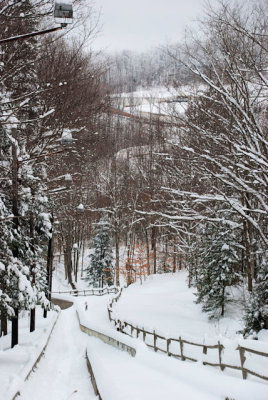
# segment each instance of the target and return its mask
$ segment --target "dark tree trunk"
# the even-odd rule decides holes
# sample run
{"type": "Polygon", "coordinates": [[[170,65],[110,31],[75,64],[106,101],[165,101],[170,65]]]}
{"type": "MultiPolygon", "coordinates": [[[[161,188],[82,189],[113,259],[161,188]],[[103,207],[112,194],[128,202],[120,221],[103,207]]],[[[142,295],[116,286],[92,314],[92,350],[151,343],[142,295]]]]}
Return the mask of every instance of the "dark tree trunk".
{"type": "MultiPolygon", "coordinates": [[[[53,259],[53,241],[52,230],[51,232],[51,236],[48,243],[47,265],[47,300],[51,302],[52,281],[52,277],[53,259]]],[[[44,308],[43,317],[46,318],[47,318],[47,308],[44,308]]],[[[53,216],[51,222],[52,224],[53,222],[53,216]]]]}
{"type": "Polygon", "coordinates": [[[30,310],[30,332],[36,331],[35,330],[35,316],[36,314],[35,309],[36,308],[30,310]]]}
{"type": "Polygon", "coordinates": [[[153,253],[153,274],[156,274],[156,227],[153,227],[152,230],[152,236],[151,240],[153,253]]]}
{"type": "Polygon", "coordinates": [[[115,270],[116,274],[115,278],[116,278],[115,282],[116,286],[118,286],[120,285],[119,274],[119,235],[117,231],[116,230],[115,239],[115,245],[116,261],[115,270]]]}
{"type": "MultiPolygon", "coordinates": [[[[15,144],[13,144],[12,147],[12,189],[13,196],[12,211],[14,216],[13,219],[14,228],[17,230],[19,226],[19,222],[18,215],[19,215],[18,208],[18,189],[19,185],[18,180],[18,165],[17,148],[15,144]]],[[[18,308],[14,309],[15,315],[12,319],[11,345],[12,348],[18,344],[18,313],[19,315],[18,308]]],[[[16,257],[18,256],[18,245],[13,250],[13,256],[16,257]]]]}
{"type": "Polygon", "coordinates": [[[8,324],[7,323],[7,318],[6,314],[2,313],[1,314],[1,325],[0,338],[3,334],[3,336],[7,335],[8,324]]]}
{"type": "MultiPolygon", "coordinates": [[[[30,238],[31,238],[30,242],[30,246],[33,253],[34,255],[35,251],[35,247],[34,228],[34,222],[33,215],[31,212],[30,223],[30,238]]],[[[35,329],[35,308],[30,310],[30,332],[33,332],[35,329]]],[[[35,263],[33,263],[30,271],[32,279],[32,283],[34,286],[35,282],[35,263]]]]}
{"type": "Polygon", "coordinates": [[[221,316],[224,316],[225,310],[225,301],[224,303],[225,295],[225,287],[223,287],[222,292],[222,299],[221,312],[221,316]]]}
{"type": "Polygon", "coordinates": [[[12,325],[11,342],[11,348],[18,344],[18,335],[19,317],[18,319],[19,314],[18,309],[15,309],[15,315],[12,319],[12,325]]]}
{"type": "Polygon", "coordinates": [[[176,247],[176,237],[174,237],[173,250],[173,261],[172,272],[174,273],[176,272],[177,264],[176,247]]]}
{"type": "Polygon", "coordinates": [[[149,277],[150,274],[150,255],[149,240],[147,231],[145,230],[146,247],[147,265],[147,273],[149,277]]]}

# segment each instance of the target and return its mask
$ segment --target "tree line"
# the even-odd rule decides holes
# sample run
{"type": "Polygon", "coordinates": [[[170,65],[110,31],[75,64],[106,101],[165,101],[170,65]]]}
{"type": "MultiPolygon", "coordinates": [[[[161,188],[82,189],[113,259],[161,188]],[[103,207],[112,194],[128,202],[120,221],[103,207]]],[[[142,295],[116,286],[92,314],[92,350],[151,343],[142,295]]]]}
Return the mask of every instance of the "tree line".
{"type": "MultiPolygon", "coordinates": [[[[101,77],[105,70],[104,65],[96,60],[91,52],[83,49],[94,33],[94,16],[92,7],[88,5],[86,15],[83,1],[75,1],[74,5],[76,12],[76,22],[72,28],[57,34],[44,37],[35,37],[4,43],[0,46],[0,166],[1,173],[0,186],[0,227],[1,231],[0,248],[1,259],[0,266],[0,295],[1,335],[7,335],[9,319],[12,325],[11,346],[18,344],[18,326],[20,310],[30,310],[30,331],[35,331],[35,310],[37,303],[43,307],[45,318],[50,307],[51,294],[53,213],[55,201],[53,197],[54,191],[52,172],[59,188],[65,181],[58,169],[55,173],[51,159],[59,154],[64,154],[62,163],[72,155],[69,147],[63,148],[60,141],[66,132],[87,132],[90,124],[88,116],[93,120],[103,107],[105,92],[101,77]],[[78,37],[74,28],[81,30],[89,16],[91,20],[90,28],[78,37]]],[[[0,38],[6,38],[33,32],[53,26],[52,2],[44,0],[16,0],[12,1],[0,0],[0,38]]]]}

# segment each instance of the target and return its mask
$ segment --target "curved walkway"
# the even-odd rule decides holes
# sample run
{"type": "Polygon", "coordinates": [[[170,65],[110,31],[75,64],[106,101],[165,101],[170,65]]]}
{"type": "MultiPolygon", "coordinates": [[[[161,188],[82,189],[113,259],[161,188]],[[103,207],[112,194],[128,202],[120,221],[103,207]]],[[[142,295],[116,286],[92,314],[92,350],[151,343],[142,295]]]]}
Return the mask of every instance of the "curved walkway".
{"type": "Polygon", "coordinates": [[[20,400],[31,400],[35,399],[42,400],[91,400],[96,399],[91,383],[85,359],[85,353],[87,337],[80,331],[74,307],[70,307],[61,313],[44,356],[41,360],[36,370],[22,387],[20,400]]]}

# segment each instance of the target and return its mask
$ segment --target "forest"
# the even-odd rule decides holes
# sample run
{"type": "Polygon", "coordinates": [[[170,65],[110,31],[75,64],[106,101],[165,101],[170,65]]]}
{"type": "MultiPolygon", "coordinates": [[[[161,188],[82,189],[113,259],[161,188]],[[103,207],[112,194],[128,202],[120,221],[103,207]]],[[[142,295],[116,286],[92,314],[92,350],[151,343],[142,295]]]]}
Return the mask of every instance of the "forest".
{"type": "MultiPolygon", "coordinates": [[[[84,274],[90,287],[129,285],[152,274],[171,273],[184,268],[188,273],[188,285],[197,288],[197,302],[209,316],[216,319],[224,316],[226,304],[230,301],[229,287],[244,287],[244,336],[248,336],[268,327],[268,281],[267,276],[268,254],[268,235],[267,64],[267,33],[268,8],[265,1],[250,1],[243,6],[220,0],[215,8],[209,7],[200,24],[201,33],[188,32],[185,43],[177,43],[140,53],[125,51],[114,53],[93,51],[91,44],[98,32],[98,16],[93,7],[83,0],[74,0],[75,21],[71,26],[56,33],[0,44],[0,293],[1,335],[7,335],[8,319],[12,324],[12,347],[18,343],[18,324],[20,311],[30,311],[30,330],[35,331],[35,310],[37,305],[43,306],[45,318],[50,308],[52,276],[56,254],[63,256],[66,279],[75,290],[78,277],[84,274]],[[145,96],[151,112],[140,110],[141,100],[145,96]],[[126,249],[127,257],[122,264],[120,257],[120,248],[126,249]],[[93,248],[91,256],[84,260],[85,250],[93,248]]],[[[6,38],[53,27],[52,2],[48,0],[0,0],[0,38],[6,38]]]]}

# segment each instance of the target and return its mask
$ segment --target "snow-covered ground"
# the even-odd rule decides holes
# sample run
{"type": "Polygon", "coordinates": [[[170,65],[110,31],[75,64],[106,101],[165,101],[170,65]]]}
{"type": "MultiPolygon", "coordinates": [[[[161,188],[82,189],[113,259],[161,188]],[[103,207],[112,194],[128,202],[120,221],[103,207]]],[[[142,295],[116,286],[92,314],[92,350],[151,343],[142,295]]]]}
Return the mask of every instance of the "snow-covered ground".
{"type": "MultiPolygon", "coordinates": [[[[208,319],[208,314],[201,311],[201,305],[195,303],[196,297],[194,294],[195,289],[189,289],[187,285],[187,271],[183,270],[174,274],[168,274],[152,275],[141,285],[138,283],[131,285],[128,289],[124,291],[116,307],[117,314],[122,320],[147,328],[154,329],[168,337],[177,337],[181,336],[201,341],[205,338],[215,338],[220,335],[224,337],[233,338],[237,337],[237,332],[243,328],[242,311],[242,306],[238,300],[233,304],[227,305],[225,317],[215,321],[208,319]]],[[[233,289],[235,297],[238,294],[233,289]]]]}
{"type": "Polygon", "coordinates": [[[46,343],[54,323],[58,315],[56,311],[49,312],[46,319],[43,318],[43,311],[40,307],[36,307],[36,330],[30,334],[29,329],[29,319],[28,312],[21,313],[21,316],[19,320],[19,344],[12,349],[10,347],[11,340],[10,333],[0,339],[0,400],[10,400],[23,384],[24,380],[30,371],[46,343]]]}
{"type": "MultiPolygon", "coordinates": [[[[181,271],[175,274],[165,274],[152,276],[142,285],[136,283],[124,291],[119,301],[114,308],[113,318],[130,323],[151,333],[155,330],[157,334],[169,338],[182,339],[202,345],[217,345],[219,341],[223,346],[221,357],[221,363],[236,367],[240,367],[240,355],[238,349],[238,345],[260,352],[268,353],[267,331],[262,331],[259,336],[259,340],[244,339],[237,331],[243,328],[243,311],[238,299],[242,295],[233,289],[233,295],[236,300],[234,304],[230,303],[226,308],[226,316],[217,321],[210,321],[207,315],[201,311],[201,306],[195,303],[195,297],[192,289],[187,288],[187,271],[181,271]]],[[[215,364],[219,363],[218,349],[208,349],[207,353],[203,355],[203,348],[184,342],[183,349],[184,355],[198,360],[215,364]]],[[[261,375],[267,376],[267,358],[247,351],[244,367],[261,375]]],[[[180,355],[180,347],[178,342],[172,341],[170,347],[170,352],[180,355]]],[[[224,374],[241,377],[241,371],[229,368],[225,368],[224,374]]],[[[164,351],[167,345],[165,340],[157,339],[157,346],[164,351]]],[[[146,343],[153,346],[153,335],[146,335],[146,343]]],[[[130,335],[131,331],[129,326],[124,330],[130,335]]],[[[260,379],[249,375],[248,379],[255,380],[260,379]]]]}
{"type": "Polygon", "coordinates": [[[73,400],[86,400],[96,399],[91,383],[89,374],[87,368],[85,356],[85,351],[88,339],[80,330],[76,316],[75,307],[62,311],[50,340],[45,356],[40,362],[36,371],[24,385],[20,391],[21,393],[20,399],[23,400],[73,400]]]}
{"type": "Polygon", "coordinates": [[[223,400],[229,395],[229,399],[242,400],[250,400],[254,399],[263,400],[267,400],[267,384],[248,381],[244,381],[238,378],[228,376],[224,376],[221,372],[207,368],[199,364],[188,363],[169,358],[163,355],[156,354],[149,350],[141,343],[137,348],[137,353],[135,358],[130,357],[127,353],[117,350],[101,342],[97,339],[89,338],[87,349],[94,372],[100,393],[104,400],[175,400],[179,399],[186,400],[223,400]]]}
{"type": "Polygon", "coordinates": [[[230,399],[241,400],[249,400],[253,399],[263,400],[267,399],[267,384],[262,382],[245,381],[241,380],[241,373],[236,376],[229,376],[216,369],[205,367],[199,363],[189,363],[170,358],[165,355],[155,353],[147,348],[143,343],[136,339],[132,339],[116,331],[113,325],[109,322],[106,307],[109,301],[110,296],[97,297],[76,298],[75,302],[80,314],[81,322],[85,325],[102,332],[135,347],[137,352],[134,359],[127,354],[111,347],[94,338],[88,337],[87,350],[94,372],[99,389],[103,399],[116,400],[161,400],[167,399],[174,400],[181,398],[185,400],[224,400],[228,395],[230,399]],[[89,309],[85,310],[85,300],[88,304],[89,309]]]}
{"type": "MultiPolygon", "coordinates": [[[[152,351],[145,346],[140,340],[131,338],[117,331],[108,319],[107,305],[113,295],[108,295],[101,297],[90,296],[74,297],[67,295],[56,295],[58,297],[74,301],[74,306],[61,312],[57,323],[53,332],[45,355],[40,361],[36,370],[25,384],[20,381],[21,400],[45,399],[56,400],[86,400],[95,399],[86,366],[85,355],[86,348],[93,368],[99,390],[103,400],[176,400],[180,398],[184,400],[224,400],[228,395],[229,399],[242,400],[267,400],[267,383],[249,380],[243,381],[240,376],[229,376],[216,369],[204,366],[200,363],[183,362],[152,351]],[[115,349],[95,338],[88,336],[80,331],[75,311],[78,310],[81,322],[88,327],[99,331],[116,339],[128,343],[137,350],[134,358],[122,351],[115,349]],[[85,301],[88,306],[86,310],[85,301]]],[[[136,302],[143,302],[144,309],[147,303],[154,310],[155,318],[159,304],[156,300],[154,305],[148,300],[155,292],[154,285],[159,289],[159,301],[165,302],[164,297],[172,297],[171,282],[168,283],[172,276],[162,275],[149,280],[143,285],[133,285],[126,289],[118,303],[118,310],[122,300],[137,293],[136,302]],[[147,291],[147,295],[142,297],[142,290],[147,291]],[[165,286],[169,286],[169,292],[165,293],[165,286]]],[[[172,328],[171,321],[178,306],[176,297],[166,311],[168,315],[165,323],[169,322],[168,329],[172,328]]],[[[64,281],[64,275],[59,270],[55,276],[55,286],[59,289],[70,289],[64,281]]],[[[173,276],[175,287],[181,279],[173,276]]],[[[159,320],[165,313],[164,309],[160,309],[159,320]]],[[[77,284],[78,289],[81,289],[80,283],[84,286],[87,284],[83,281],[77,284]]],[[[185,295],[184,302],[185,308],[189,299],[185,295]]],[[[6,395],[3,399],[10,400],[6,395]]]]}

